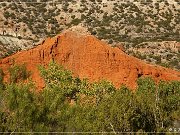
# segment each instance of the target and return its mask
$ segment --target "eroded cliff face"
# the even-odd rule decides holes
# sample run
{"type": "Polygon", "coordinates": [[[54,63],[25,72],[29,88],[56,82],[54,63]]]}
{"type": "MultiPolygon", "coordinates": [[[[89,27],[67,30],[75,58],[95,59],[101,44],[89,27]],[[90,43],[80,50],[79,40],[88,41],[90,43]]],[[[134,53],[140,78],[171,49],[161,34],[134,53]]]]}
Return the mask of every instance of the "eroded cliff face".
{"type": "Polygon", "coordinates": [[[170,69],[164,68],[159,66],[155,66],[147,64],[138,59],[133,57],[126,54],[121,50],[117,47],[113,48],[101,41],[90,35],[80,35],[75,32],[69,31],[64,33],[53,38],[49,38],[42,42],[42,44],[37,47],[30,50],[24,51],[19,52],[15,54],[4,59],[0,60],[0,66],[4,71],[6,75],[5,79],[7,82],[8,76],[8,68],[14,63],[21,64],[25,63],[27,65],[27,69],[31,71],[32,75],[31,74],[32,79],[36,84],[39,89],[44,88],[44,83],[42,79],[39,74],[38,65],[47,65],[50,60],[54,60],[58,63],[62,65],[73,72],[74,76],[77,76],[81,78],[87,78],[91,81],[96,81],[101,79],[105,79],[111,81],[117,88],[123,84],[124,84],[133,89],[136,87],[136,81],[139,77],[144,76],[150,76],[157,80],[180,80],[180,72],[174,71],[170,69]]]}

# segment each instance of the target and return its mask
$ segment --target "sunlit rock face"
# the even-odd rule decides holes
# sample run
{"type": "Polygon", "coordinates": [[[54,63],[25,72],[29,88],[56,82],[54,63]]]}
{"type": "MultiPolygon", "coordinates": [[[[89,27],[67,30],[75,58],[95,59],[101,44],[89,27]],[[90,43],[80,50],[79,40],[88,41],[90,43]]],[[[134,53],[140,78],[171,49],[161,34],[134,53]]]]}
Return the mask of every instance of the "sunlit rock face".
{"type": "Polygon", "coordinates": [[[111,47],[107,44],[99,40],[93,36],[89,34],[86,30],[78,26],[77,28],[73,28],[66,31],[52,38],[48,38],[35,48],[28,50],[19,52],[15,54],[4,59],[0,60],[0,68],[2,68],[6,75],[5,77],[5,81],[9,80],[8,79],[8,69],[13,63],[20,64],[25,63],[27,67],[32,73],[31,77],[35,82],[38,89],[42,89],[44,87],[44,83],[42,79],[39,74],[38,65],[46,65],[52,60],[56,61],[57,63],[62,65],[73,72],[73,75],[82,78],[88,78],[91,82],[96,81],[103,79],[110,81],[117,87],[119,87],[123,84],[127,85],[130,88],[135,89],[137,85],[136,81],[139,77],[146,76],[151,76],[154,80],[158,81],[162,79],[167,81],[172,80],[180,80],[180,72],[158,66],[154,66],[146,63],[134,57],[125,54],[122,50],[117,47],[111,47]]]}

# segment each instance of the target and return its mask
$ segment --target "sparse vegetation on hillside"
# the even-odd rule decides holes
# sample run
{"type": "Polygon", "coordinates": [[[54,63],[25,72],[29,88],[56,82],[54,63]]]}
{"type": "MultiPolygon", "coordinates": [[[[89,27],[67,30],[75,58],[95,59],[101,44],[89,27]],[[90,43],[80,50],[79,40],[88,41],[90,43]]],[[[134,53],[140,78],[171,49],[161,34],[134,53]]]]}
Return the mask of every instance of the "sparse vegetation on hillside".
{"type": "Polygon", "coordinates": [[[108,40],[113,39],[114,42],[118,42],[122,41],[120,37],[124,35],[128,35],[128,39],[135,39],[142,36],[144,41],[150,41],[154,39],[178,40],[179,27],[176,24],[179,22],[178,17],[179,10],[178,12],[176,3],[167,4],[168,2],[164,2],[154,3],[149,0],[148,5],[146,3],[134,2],[120,2],[110,1],[106,3],[102,3],[101,1],[82,1],[78,2],[72,1],[54,1],[54,3],[48,0],[46,1],[51,3],[34,3],[29,2],[21,4],[15,2],[11,3],[2,3],[7,5],[1,6],[5,18],[9,21],[11,20],[17,23],[14,25],[21,25],[22,22],[27,25],[29,30],[33,32],[38,38],[46,37],[43,32],[37,32],[43,30],[40,28],[48,29],[49,35],[59,34],[59,28],[67,29],[67,25],[69,27],[82,23],[86,26],[92,29],[101,35],[101,30],[105,27],[110,30],[105,35],[104,39],[108,40]],[[160,10],[160,4],[165,6],[160,10]],[[35,26],[30,25],[31,23],[36,24],[35,26]],[[106,36],[111,33],[111,37],[106,36]],[[80,18],[82,14],[84,17],[80,18]],[[75,9],[79,5],[81,6],[75,9]]]}
{"type": "Polygon", "coordinates": [[[132,47],[126,50],[127,53],[145,61],[156,64],[166,67],[171,68],[178,70],[180,69],[180,63],[179,50],[177,46],[178,46],[178,42],[144,42],[134,46],[132,45],[131,45],[132,47]]]}
{"type": "MultiPolygon", "coordinates": [[[[179,5],[175,0],[171,1],[167,0],[155,2],[151,0],[144,2],[140,0],[137,0],[133,2],[126,2],[111,0],[106,1],[98,0],[90,0],[92,1],[84,0],[75,1],[73,0],[66,1],[56,0],[42,0],[38,3],[35,1],[19,0],[19,2],[11,2],[9,1],[5,2],[3,1],[0,8],[4,17],[0,24],[0,28],[5,28],[9,27],[13,31],[3,33],[7,36],[9,32],[11,36],[14,30],[16,30],[16,36],[20,39],[30,39],[34,44],[48,36],[52,37],[58,34],[63,30],[80,24],[88,28],[89,31],[99,39],[105,40],[108,43],[113,45],[122,42],[126,42],[126,49],[128,52],[130,47],[136,47],[140,44],[144,42],[148,42],[151,44],[155,42],[164,41],[175,41],[179,42],[180,28],[179,24],[180,20],[179,16],[180,12],[178,9],[179,5]]],[[[149,55],[144,59],[147,61],[152,61],[152,62],[160,65],[164,65],[164,63],[168,63],[172,68],[179,69],[179,60],[175,58],[171,64],[170,60],[165,60],[165,56],[162,56],[162,54],[157,54],[166,62],[151,58],[150,58],[154,60],[149,60],[149,55]]],[[[6,56],[11,54],[20,49],[14,49],[14,43],[13,41],[12,46],[8,46],[8,48],[16,51],[11,51],[3,54],[6,56]]],[[[142,54],[134,56],[145,56],[143,52],[142,54]]],[[[156,47],[156,51],[160,48],[156,47]]],[[[172,54],[176,57],[176,53],[172,54]]],[[[19,47],[22,49],[22,46],[19,47]]],[[[141,58],[145,57],[138,57],[141,58]]]]}

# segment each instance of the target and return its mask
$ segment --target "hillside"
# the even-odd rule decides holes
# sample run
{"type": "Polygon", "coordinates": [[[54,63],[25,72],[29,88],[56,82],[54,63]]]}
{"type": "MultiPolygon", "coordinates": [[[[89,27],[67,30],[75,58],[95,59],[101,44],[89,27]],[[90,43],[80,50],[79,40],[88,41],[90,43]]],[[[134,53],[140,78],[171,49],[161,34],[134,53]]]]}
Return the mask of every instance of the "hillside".
{"type": "Polygon", "coordinates": [[[178,49],[178,47],[173,45],[175,41],[179,44],[180,27],[179,23],[180,7],[178,0],[147,0],[146,2],[143,0],[138,0],[130,1],[126,0],[123,2],[119,0],[64,0],[66,1],[58,0],[16,0],[12,2],[11,0],[3,1],[5,0],[0,0],[0,49],[0,57],[4,57],[8,55],[16,52],[19,50],[25,50],[37,44],[47,37],[52,37],[63,31],[63,30],[80,24],[88,28],[89,31],[99,39],[104,40],[112,46],[121,43],[124,47],[127,53],[149,62],[149,63],[154,64],[154,63],[179,70],[180,68],[180,63],[179,50],[174,52],[173,50],[165,48],[165,53],[163,50],[166,44],[172,48],[178,49]],[[136,51],[136,48],[145,43],[145,47],[148,47],[148,52],[153,52],[145,56],[144,51],[136,51]],[[155,53],[160,50],[164,53],[155,53]],[[4,43],[4,39],[6,39],[6,43],[4,43]],[[173,57],[166,57],[169,55],[173,57]]]}
{"type": "Polygon", "coordinates": [[[74,27],[52,38],[48,38],[41,43],[41,45],[29,50],[19,52],[13,55],[0,60],[0,67],[4,70],[5,76],[6,81],[8,78],[7,71],[8,73],[8,68],[15,64],[26,64],[27,68],[32,74],[32,80],[36,82],[36,85],[40,88],[44,88],[44,84],[39,74],[38,65],[46,65],[52,60],[56,61],[57,63],[62,65],[66,68],[72,71],[73,75],[82,78],[87,78],[91,81],[95,81],[105,79],[112,82],[117,88],[123,84],[124,84],[131,88],[135,88],[137,79],[143,76],[150,76],[156,80],[180,80],[180,72],[158,66],[154,66],[146,63],[134,57],[128,55],[121,50],[117,47],[111,47],[107,44],[99,40],[95,37],[91,35],[88,35],[87,30],[80,27],[74,27]]]}

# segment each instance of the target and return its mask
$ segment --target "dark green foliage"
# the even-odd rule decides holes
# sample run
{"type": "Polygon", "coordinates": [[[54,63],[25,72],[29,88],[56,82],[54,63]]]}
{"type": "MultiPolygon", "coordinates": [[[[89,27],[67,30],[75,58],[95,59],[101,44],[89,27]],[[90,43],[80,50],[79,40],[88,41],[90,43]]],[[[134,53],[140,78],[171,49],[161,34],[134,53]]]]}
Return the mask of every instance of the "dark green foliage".
{"type": "Polygon", "coordinates": [[[34,92],[35,88],[32,82],[27,84],[17,83],[6,84],[2,93],[1,99],[0,116],[1,116],[0,123],[0,131],[3,132],[7,131],[12,132],[26,132],[30,131],[43,132],[110,132],[114,133],[121,132],[150,132],[167,131],[172,127],[175,120],[179,121],[180,111],[180,82],[161,82],[157,85],[151,78],[140,78],[138,81],[138,87],[134,93],[130,91],[127,87],[123,86],[119,89],[116,89],[110,82],[104,81],[89,83],[87,79],[82,80],[72,76],[71,72],[53,62],[48,65],[48,68],[40,67],[41,74],[45,81],[46,86],[40,93],[34,92]]]}
{"type": "Polygon", "coordinates": [[[75,25],[79,25],[77,24],[81,23],[81,19],[76,18],[72,20],[71,24],[75,25]]]}
{"type": "Polygon", "coordinates": [[[4,73],[2,69],[0,67],[0,92],[4,87],[3,79],[4,77],[4,73]]]}
{"type": "Polygon", "coordinates": [[[6,21],[5,20],[4,25],[8,25],[8,22],[6,21]]]}
{"type": "Polygon", "coordinates": [[[13,83],[17,83],[19,81],[25,80],[30,76],[30,72],[28,71],[27,70],[25,64],[21,65],[13,65],[10,69],[9,67],[10,78],[10,82],[13,83]]]}

